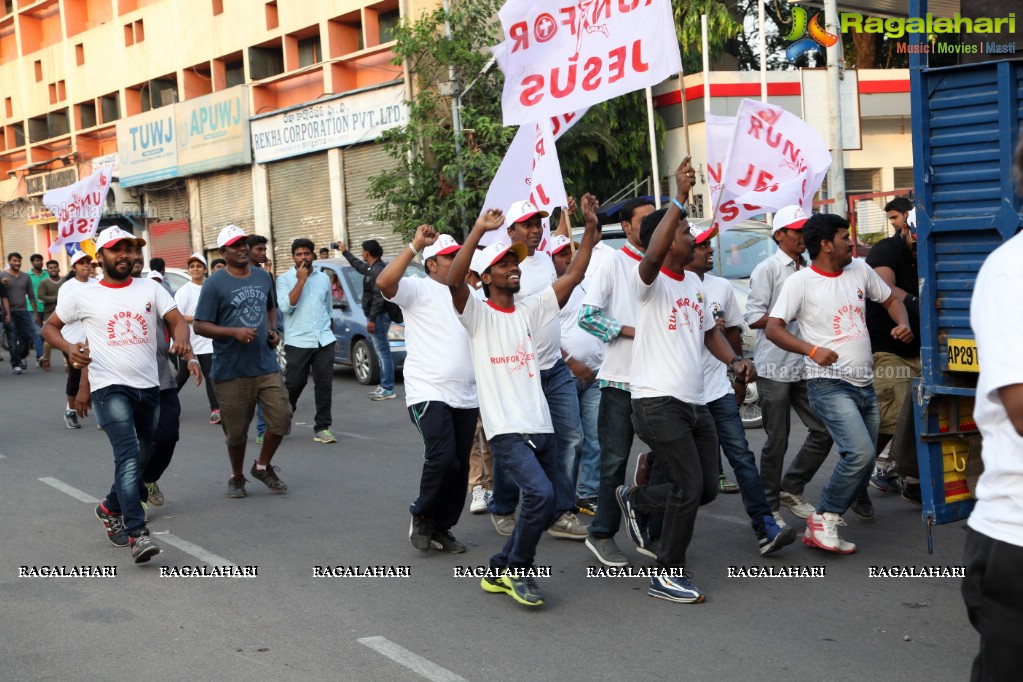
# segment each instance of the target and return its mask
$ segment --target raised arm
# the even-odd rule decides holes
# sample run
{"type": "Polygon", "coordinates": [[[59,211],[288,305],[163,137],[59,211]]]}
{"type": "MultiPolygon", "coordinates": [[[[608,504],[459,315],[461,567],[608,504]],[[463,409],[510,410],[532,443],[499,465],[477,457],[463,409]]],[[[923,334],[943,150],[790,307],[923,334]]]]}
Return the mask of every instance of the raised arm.
{"type": "Polygon", "coordinates": [[[343,257],[347,259],[354,269],[361,274],[365,275],[368,273],[370,266],[364,261],[358,258],[347,249],[344,243],[338,243],[343,257]]]}
{"type": "Polygon", "coordinates": [[[574,289],[582,282],[588,267],[598,225],[598,219],[595,213],[600,204],[593,195],[586,193],[581,200],[585,223],[585,229],[580,247],[563,275],[554,282],[552,286],[558,299],[559,307],[563,308],[568,301],[574,289]]]}
{"type": "Polygon", "coordinates": [[[409,265],[416,255],[422,251],[425,247],[433,244],[437,239],[439,235],[432,226],[424,224],[418,227],[409,248],[404,249],[392,259],[378,276],[376,281],[378,290],[389,300],[397,294],[400,282],[409,265]]]}
{"type": "Polygon", "coordinates": [[[568,197],[568,207],[563,207],[560,213],[559,224],[557,229],[554,234],[564,236],[571,240],[571,216],[575,214],[577,210],[577,206],[574,197],[568,197]]]}
{"type": "Polygon", "coordinates": [[[484,233],[499,229],[504,226],[504,213],[499,209],[487,209],[477,220],[462,247],[457,253],[450,268],[447,282],[455,309],[460,314],[464,311],[466,303],[471,293],[470,289],[465,280],[471,264],[472,257],[484,233]]]}
{"type": "MultiPolygon", "coordinates": [[[[683,214],[674,201],[667,206],[667,211],[655,230],[643,259],[638,266],[641,280],[648,285],[654,282],[671,247],[675,234],[675,229],[683,214]]],[[[678,189],[675,200],[680,204],[685,204],[690,190],[695,181],[695,172],[690,162],[692,157],[688,156],[683,159],[675,174],[678,189]]]]}

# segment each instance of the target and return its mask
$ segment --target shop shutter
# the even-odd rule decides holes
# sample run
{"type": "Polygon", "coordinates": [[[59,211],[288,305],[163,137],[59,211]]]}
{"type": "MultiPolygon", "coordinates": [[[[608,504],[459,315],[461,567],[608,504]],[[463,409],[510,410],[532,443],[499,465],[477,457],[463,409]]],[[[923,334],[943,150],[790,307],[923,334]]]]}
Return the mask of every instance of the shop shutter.
{"type": "Polygon", "coordinates": [[[347,226],[348,244],[354,253],[360,253],[359,245],[364,241],[375,238],[383,248],[385,261],[398,252],[405,246],[403,237],[395,233],[391,225],[374,220],[372,216],[379,200],[369,197],[370,179],[382,171],[392,169],[398,162],[387,154],[382,144],[371,144],[347,149],[343,152],[345,191],[347,206],[347,226]]]}
{"type": "Polygon", "coordinates": [[[158,189],[145,189],[146,205],[150,222],[160,222],[189,220],[189,204],[187,188],[184,183],[179,182],[171,186],[158,189]]]}
{"type": "Polygon", "coordinates": [[[27,270],[29,266],[28,260],[30,255],[36,252],[35,241],[35,227],[27,224],[28,216],[35,209],[31,203],[19,200],[5,203],[0,206],[0,229],[2,229],[2,263],[0,269],[6,268],[7,254],[14,252],[20,253],[23,257],[23,268],[27,270]]]}
{"type": "Polygon", "coordinates": [[[294,239],[302,237],[311,239],[317,249],[334,241],[331,207],[327,153],[322,152],[268,164],[268,171],[271,218],[274,252],[272,258],[275,272],[280,273],[291,267],[290,247],[294,239]]]}
{"type": "Polygon", "coordinates": [[[191,247],[191,240],[188,220],[175,220],[158,223],[152,223],[149,228],[150,245],[149,243],[151,257],[159,257],[164,259],[168,267],[185,268],[189,256],[192,252],[191,247]]]}
{"type": "Polygon", "coordinates": [[[204,249],[216,250],[216,239],[221,229],[227,224],[236,224],[250,234],[254,231],[254,204],[251,167],[243,167],[233,171],[206,176],[199,178],[197,183],[202,224],[201,229],[204,249]]]}

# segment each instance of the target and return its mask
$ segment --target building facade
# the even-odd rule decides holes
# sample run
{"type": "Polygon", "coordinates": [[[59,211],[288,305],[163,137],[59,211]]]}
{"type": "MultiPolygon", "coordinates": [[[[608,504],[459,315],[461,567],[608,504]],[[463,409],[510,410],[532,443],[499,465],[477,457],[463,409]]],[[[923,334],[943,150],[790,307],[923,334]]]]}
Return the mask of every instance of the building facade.
{"type": "Polygon", "coordinates": [[[148,238],[147,255],[163,257],[169,266],[182,266],[189,252],[214,250],[216,233],[228,222],[272,239],[274,266],[288,267],[291,239],[310,236],[318,245],[376,238],[388,246],[399,242],[388,226],[373,221],[367,179],[392,163],[376,140],[383,130],[406,122],[404,68],[393,64],[391,32],[401,18],[436,3],[402,0],[5,0],[0,18],[0,243],[4,252],[44,253],[56,237],[55,221],[40,203],[45,190],[68,185],[109,164],[116,180],[107,200],[105,221],[119,223],[148,238]]]}

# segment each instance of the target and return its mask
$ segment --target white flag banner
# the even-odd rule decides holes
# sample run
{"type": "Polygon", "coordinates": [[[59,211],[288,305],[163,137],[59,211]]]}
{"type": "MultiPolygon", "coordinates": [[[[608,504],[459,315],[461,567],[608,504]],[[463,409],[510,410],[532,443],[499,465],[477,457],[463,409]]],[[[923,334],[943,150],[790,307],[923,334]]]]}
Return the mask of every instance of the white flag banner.
{"type": "MultiPolygon", "coordinates": [[[[560,115],[550,120],[548,126],[535,123],[521,126],[511,144],[491,184],[481,211],[491,208],[498,208],[505,211],[515,202],[527,199],[549,214],[554,208],[567,205],[567,195],[563,182],[555,142],[586,113],[585,109],[573,113],[560,115]]],[[[495,241],[507,240],[507,235],[498,230],[485,234],[481,241],[484,246],[495,241]]],[[[549,219],[544,219],[544,233],[539,249],[546,251],[550,238],[549,219]]]]}
{"type": "Polygon", "coordinates": [[[49,248],[50,253],[59,253],[65,244],[82,242],[93,237],[104,208],[105,197],[110,188],[113,166],[107,166],[80,181],[69,186],[47,191],[43,196],[42,202],[58,220],[58,236],[49,248]]]}
{"type": "Polygon", "coordinates": [[[565,0],[541,2],[534,0],[508,0],[499,12],[505,41],[493,50],[499,66],[506,76],[502,100],[504,125],[518,125],[554,117],[563,112],[581,109],[656,84],[681,71],[681,59],[670,0],[565,0]]]}
{"type": "Polygon", "coordinates": [[[713,206],[724,184],[725,170],[735,132],[736,118],[706,114],[706,160],[709,195],[709,205],[713,206]]]}
{"type": "Polygon", "coordinates": [[[785,206],[799,204],[809,215],[813,199],[831,164],[832,158],[825,143],[811,126],[798,117],[781,108],[755,100],[743,99],[739,107],[732,141],[725,166],[723,186],[715,204],[713,228],[723,231],[752,215],[775,211],[785,206]]]}

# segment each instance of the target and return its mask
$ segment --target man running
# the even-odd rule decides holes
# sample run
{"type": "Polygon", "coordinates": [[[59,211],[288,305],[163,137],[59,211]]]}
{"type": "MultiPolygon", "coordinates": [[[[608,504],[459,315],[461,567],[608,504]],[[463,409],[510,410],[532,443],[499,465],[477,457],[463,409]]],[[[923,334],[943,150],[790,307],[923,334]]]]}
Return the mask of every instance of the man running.
{"type": "Polygon", "coordinates": [[[45,339],[70,357],[72,365],[90,366],[91,399],[99,422],[112,445],[115,462],[115,481],[105,500],[96,506],[95,515],[104,523],[110,543],[120,546],[129,545],[136,564],[148,561],[160,551],[147,530],[142,503],[142,469],[148,460],[156,426],[159,400],[159,375],[157,361],[157,317],[163,317],[174,339],[169,349],[170,354],[189,354],[188,328],[169,293],[157,284],[131,277],[137,249],[146,242],[117,227],[104,229],[97,237],[97,255],[106,276],[100,283],[79,285],[63,296],[44,328],[45,339]],[[89,347],[70,343],[59,333],[65,322],[83,322],[89,347]]]}
{"type": "Polygon", "coordinates": [[[530,573],[538,542],[555,517],[555,482],[559,474],[558,450],[551,416],[543,390],[535,337],[543,326],[556,321],[558,312],[584,277],[597,226],[595,198],[588,194],[581,200],[587,224],[580,250],[563,277],[533,295],[516,301],[522,275],[519,264],[529,254],[525,244],[494,243],[483,250],[486,266],[481,275],[486,302],[476,299],[465,280],[476,247],[484,233],[504,226],[504,214],[498,209],[488,209],[477,221],[450,268],[448,286],[459,321],[467,329],[484,427],[496,463],[521,492],[520,516],[502,550],[490,558],[491,575],[483,578],[481,585],[486,592],[507,594],[520,604],[538,607],[544,601],[530,573]]]}
{"type": "Polygon", "coordinates": [[[407,248],[394,257],[377,278],[377,285],[385,298],[401,307],[406,329],[405,393],[409,415],[424,440],[425,452],[418,497],[411,506],[410,541],[415,549],[426,552],[432,547],[444,552],[461,553],[466,549],[451,533],[463,509],[468,479],[469,457],[479,412],[474,373],[469,360],[468,336],[455,314],[447,284],[451,264],[461,248],[450,235],[438,235],[431,226],[421,225],[407,248]],[[414,256],[421,253],[428,278],[403,278],[404,274],[414,256]]]}

